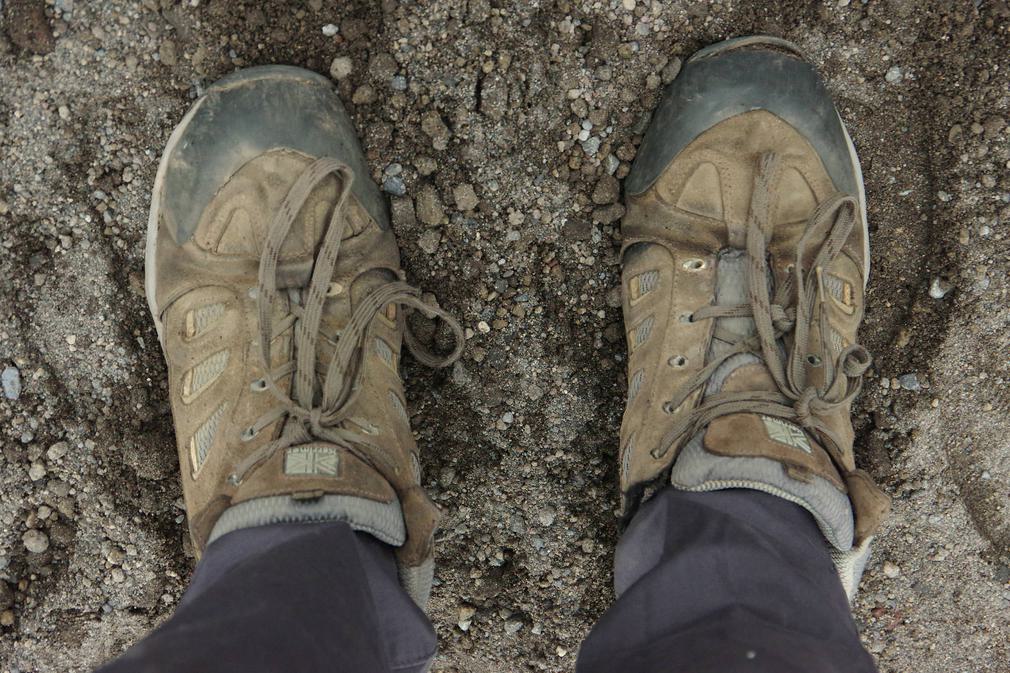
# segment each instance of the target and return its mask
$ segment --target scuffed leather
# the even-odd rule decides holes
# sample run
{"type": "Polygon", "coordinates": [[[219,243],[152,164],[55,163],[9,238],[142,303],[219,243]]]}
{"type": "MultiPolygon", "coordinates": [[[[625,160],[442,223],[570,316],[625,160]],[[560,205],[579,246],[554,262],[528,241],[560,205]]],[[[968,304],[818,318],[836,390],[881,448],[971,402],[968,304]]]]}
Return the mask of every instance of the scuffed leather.
{"type": "MultiPolygon", "coordinates": [[[[440,513],[419,487],[417,447],[403,409],[406,403],[398,370],[403,330],[394,312],[374,318],[364,350],[362,388],[349,413],[372,427],[371,442],[384,449],[392,467],[383,474],[343,448],[338,449],[337,475],[285,475],[285,451],[278,452],[235,487],[227,479],[240,460],[281,433],[281,422],[275,422],[247,442],[242,439],[243,431],[278,402],[268,391],[254,391],[250,384],[269,373],[262,370],[259,357],[257,303],[249,290],[256,287],[260,248],[279,202],[312,158],[289,150],[275,150],[250,161],[218,189],[190,240],[178,246],[161,227],[157,246],[157,299],[164,327],[164,348],[169,367],[169,388],[190,528],[197,548],[201,550],[221,513],[230,505],[265,496],[286,495],[309,499],[326,494],[350,495],[387,503],[397,499],[396,491],[408,493],[401,501],[409,537],[398,553],[403,564],[416,567],[430,557],[432,535],[440,513]],[[224,349],[230,354],[224,372],[192,401],[183,400],[182,383],[186,372],[205,358],[224,349]],[[189,450],[190,437],[222,403],[226,408],[203,466],[197,471],[189,450]],[[225,311],[206,332],[192,339],[186,337],[187,314],[201,307],[220,303],[225,311]],[[244,237],[227,232],[239,217],[244,237]],[[381,353],[387,348],[391,357],[388,363],[381,353]]],[[[342,289],[325,304],[322,332],[334,336],[346,323],[354,308],[371,290],[401,275],[396,239],[367,213],[353,195],[346,216],[350,221],[332,281],[342,289]]],[[[338,183],[335,177],[319,185],[303,208],[283,249],[279,273],[283,287],[301,287],[307,283],[315,251],[336,200],[338,183]]],[[[291,331],[274,339],[273,368],[292,358],[291,331]]],[[[287,309],[283,298],[275,304],[275,324],[287,309]]],[[[283,391],[290,389],[290,374],[277,381],[283,391]]]]}
{"type": "MultiPolygon", "coordinates": [[[[766,110],[753,110],[719,122],[687,144],[643,193],[627,197],[627,211],[622,223],[624,317],[629,336],[628,388],[640,371],[645,375],[639,394],[628,402],[621,429],[621,501],[626,516],[632,514],[643,490],[665,478],[687,436],[666,447],[661,442],[670,426],[701,401],[698,391],[677,410],[664,409],[665,402],[683,381],[702,367],[711,342],[713,320],[685,324],[680,318],[714,302],[718,253],[726,248],[745,249],[746,226],[758,156],[771,149],[783,159],[782,180],[772,195],[769,264],[775,285],[784,282],[795,260],[797,244],[816,205],[837,191],[814,147],[793,127],[766,110]],[[647,300],[632,302],[634,277],[655,269],[662,280],[647,300]],[[652,334],[645,344],[633,348],[634,328],[649,315],[656,316],[652,334]],[[671,367],[679,355],[688,357],[684,366],[671,367]],[[691,261],[702,266],[689,271],[685,264],[691,261]]],[[[828,420],[842,445],[822,447],[814,441],[814,454],[792,455],[767,438],[758,416],[742,414],[723,417],[711,423],[705,447],[715,453],[768,457],[780,461],[792,478],[803,479],[811,473],[824,477],[853,500],[859,529],[865,537],[880,523],[886,497],[864,473],[855,472],[849,407],[838,408],[828,420]]],[[[864,233],[857,225],[836,261],[821,271],[834,286],[843,288],[841,299],[822,294],[814,316],[809,346],[818,353],[822,339],[837,338],[842,348],[854,342],[863,315],[864,233]],[[835,334],[820,334],[819,321],[823,311],[835,334]]],[[[743,383],[747,390],[775,386],[766,372],[743,383]]],[[[826,236],[826,230],[808,244],[809,258],[800,261],[808,266],[826,236]]],[[[807,364],[808,377],[815,385],[823,381],[823,369],[807,364]]],[[[735,388],[732,375],[726,382],[727,392],[735,388]]]]}

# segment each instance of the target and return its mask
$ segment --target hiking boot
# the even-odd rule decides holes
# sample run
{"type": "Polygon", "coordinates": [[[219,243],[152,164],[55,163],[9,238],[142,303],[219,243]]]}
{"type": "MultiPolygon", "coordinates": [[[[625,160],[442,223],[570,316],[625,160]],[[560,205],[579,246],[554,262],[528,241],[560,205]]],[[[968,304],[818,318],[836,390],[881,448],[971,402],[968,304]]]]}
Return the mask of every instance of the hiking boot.
{"type": "Polygon", "coordinates": [[[852,143],[822,82],[794,45],[775,38],[751,36],[714,45],[694,54],[665,92],[625,184],[627,212],[623,220],[623,302],[629,353],[627,406],[622,424],[620,466],[623,510],[629,517],[642,498],[665,483],[690,492],[738,488],[762,490],[800,504],[812,514],[831,546],[847,593],[852,596],[866,561],[871,537],[889,508],[889,499],[854,462],[850,408],[871,358],[855,337],[862,318],[869,261],[865,200],[860,167],[852,143]]]}
{"type": "Polygon", "coordinates": [[[457,349],[445,359],[423,352],[407,330],[407,343],[423,363],[441,367],[457,358],[464,342],[458,324],[440,309],[422,304],[418,290],[403,282],[398,250],[381,195],[371,179],[352,126],[329,80],[293,67],[271,66],[243,70],[216,83],[196,102],[172,134],[159,165],[152,200],[146,251],[146,294],[168,365],[170,395],[190,531],[198,550],[231,530],[282,522],[344,521],[396,548],[403,584],[420,605],[426,602],[432,578],[432,539],[439,512],[420,488],[420,464],[398,371],[407,309],[446,319],[457,335],[457,349]]]}

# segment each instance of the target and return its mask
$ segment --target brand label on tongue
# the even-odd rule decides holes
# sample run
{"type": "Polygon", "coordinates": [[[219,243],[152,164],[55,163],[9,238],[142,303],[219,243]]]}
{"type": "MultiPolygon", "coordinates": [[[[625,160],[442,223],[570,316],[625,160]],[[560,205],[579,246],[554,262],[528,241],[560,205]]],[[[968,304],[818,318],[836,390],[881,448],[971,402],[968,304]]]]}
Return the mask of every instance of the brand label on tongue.
{"type": "Polygon", "coordinates": [[[339,457],[336,448],[331,446],[300,446],[286,449],[284,469],[285,475],[300,476],[310,475],[331,476],[337,476],[339,463],[339,457]]]}
{"type": "Polygon", "coordinates": [[[781,419],[762,415],[761,418],[764,424],[768,437],[774,441],[799,449],[809,454],[812,453],[812,448],[804,432],[797,426],[781,419]]]}

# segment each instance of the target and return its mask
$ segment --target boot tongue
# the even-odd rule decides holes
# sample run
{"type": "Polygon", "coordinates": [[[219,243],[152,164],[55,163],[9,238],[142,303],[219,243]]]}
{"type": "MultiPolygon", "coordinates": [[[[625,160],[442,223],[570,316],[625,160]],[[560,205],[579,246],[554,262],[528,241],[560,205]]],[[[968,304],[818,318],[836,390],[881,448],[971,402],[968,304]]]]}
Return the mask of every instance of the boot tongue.
{"type": "MultiPolygon", "coordinates": [[[[709,380],[703,394],[703,399],[720,392],[731,393],[754,391],[776,392],[778,387],[762,359],[750,353],[740,353],[729,358],[717,368],[709,380]]],[[[748,264],[746,250],[730,249],[720,255],[716,269],[716,304],[722,306],[748,304],[748,264]]],[[[718,318],[715,322],[715,332],[708,351],[708,359],[717,358],[733,348],[736,341],[746,339],[757,333],[753,318],[738,318],[718,318]]],[[[777,418],[772,418],[757,414],[735,414],[735,416],[751,416],[754,420],[739,419],[744,423],[754,423],[765,430],[770,439],[809,451],[810,445],[805,432],[796,424],[777,418]]],[[[764,438],[751,433],[717,432],[719,444],[743,442],[747,444],[760,443],[764,438]]],[[[712,423],[721,427],[727,424],[729,419],[717,419],[712,423]]],[[[706,427],[695,439],[700,439],[708,432],[706,427]]]]}
{"type": "MultiPolygon", "coordinates": [[[[750,390],[777,390],[776,384],[760,358],[748,353],[742,353],[731,357],[718,367],[709,380],[703,395],[703,399],[726,388],[726,392],[736,392],[750,390]]],[[[716,306],[742,305],[748,303],[748,266],[746,250],[730,249],[720,254],[716,269],[716,306]]],[[[732,349],[737,341],[746,339],[756,334],[756,327],[753,319],[748,317],[720,318],[715,320],[715,330],[707,355],[709,361],[719,357],[732,349]]]]}

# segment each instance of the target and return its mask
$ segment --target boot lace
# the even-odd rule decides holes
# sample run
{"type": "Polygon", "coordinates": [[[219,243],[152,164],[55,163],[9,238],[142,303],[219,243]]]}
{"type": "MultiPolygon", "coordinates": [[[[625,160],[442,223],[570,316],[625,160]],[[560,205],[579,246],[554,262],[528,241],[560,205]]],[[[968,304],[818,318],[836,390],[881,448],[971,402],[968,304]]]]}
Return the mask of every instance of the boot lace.
{"type": "Polygon", "coordinates": [[[253,386],[270,391],[280,404],[257,419],[242,435],[245,442],[276,421],[286,419],[280,436],[254,451],[238,464],[227,480],[236,486],[277,452],[294,445],[321,440],[340,446],[389,478],[401,470],[370,438],[378,430],[366,420],[350,416],[350,410],[360,391],[363,372],[362,361],[375,316],[391,304],[404,309],[416,309],[429,318],[441,318],[453,331],[456,346],[448,356],[441,356],[424,349],[406,323],[404,310],[397,310],[397,321],[403,330],[405,344],[419,362],[435,368],[450,365],[461,355],[465,339],[459,323],[448,312],[423,302],[418,289],[402,281],[392,281],[370,292],[355,308],[348,323],[334,339],[320,332],[320,323],[347,222],[345,211],[354,177],[352,168],[333,158],[321,158],[314,161],[294,183],[272,219],[259,263],[257,295],[260,364],[267,375],[253,386]],[[340,193],[315,260],[309,284],[296,294],[302,303],[291,302],[288,313],[274,324],[273,309],[278,296],[277,274],[280,252],[298,214],[315,187],[332,174],[340,179],[340,193]],[[296,358],[281,367],[271,368],[271,341],[291,328],[296,358]],[[317,358],[320,335],[334,349],[329,363],[324,369],[317,358]],[[291,396],[280,389],[275,380],[293,373],[291,396]]]}
{"type": "Polygon", "coordinates": [[[786,280],[776,290],[774,297],[769,296],[767,245],[772,233],[770,218],[770,187],[776,183],[781,169],[781,159],[771,151],[760,156],[746,227],[747,277],[749,303],[731,306],[706,306],[694,312],[690,320],[748,317],[753,319],[757,332],[748,338],[721,335],[732,346],[710,362],[677,390],[663,408],[670,414],[706,383],[726,360],[740,353],[750,353],[762,359],[774,380],[778,391],[717,392],[708,396],[694,410],[673,425],[652,455],[660,459],[685,436],[692,436],[717,418],[736,413],[757,413],[794,422],[821,439],[835,459],[840,461],[843,443],[826,420],[832,412],[851,402],[861,389],[862,377],[872,361],[867,349],[855,343],[833,355],[824,336],[830,332],[825,309],[819,312],[821,355],[808,353],[809,335],[817,302],[823,299],[822,272],[838,257],[854,226],[859,210],[858,201],[851,195],[835,193],[819,204],[809,219],[797,245],[795,265],[786,280]],[[806,363],[824,365],[824,384],[819,388],[808,382],[806,363]],[[803,270],[810,240],[827,229],[827,235],[810,264],[803,270]],[[779,343],[791,331],[794,345],[784,359],[779,343]]]}

